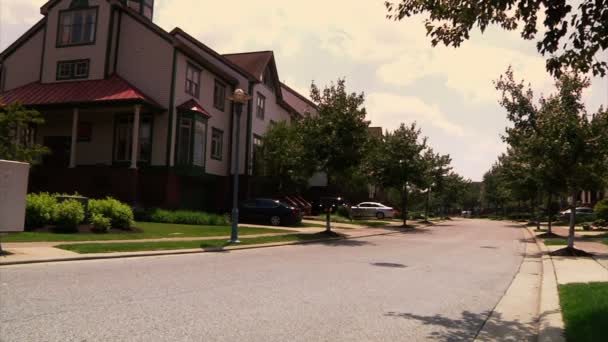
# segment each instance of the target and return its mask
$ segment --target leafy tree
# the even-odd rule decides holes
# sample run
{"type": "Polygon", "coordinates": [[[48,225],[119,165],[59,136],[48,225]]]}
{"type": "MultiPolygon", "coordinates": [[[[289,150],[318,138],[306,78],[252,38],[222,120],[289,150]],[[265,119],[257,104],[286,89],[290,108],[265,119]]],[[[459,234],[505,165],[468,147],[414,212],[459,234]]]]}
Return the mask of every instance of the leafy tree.
{"type": "Polygon", "coordinates": [[[307,116],[302,122],[299,128],[303,135],[308,160],[314,161],[317,169],[327,172],[329,181],[338,177],[344,178],[353,172],[360,164],[364,154],[364,149],[368,136],[368,130],[369,122],[365,120],[366,111],[363,106],[365,98],[363,94],[347,93],[344,79],[340,79],[322,90],[314,84],[311,85],[311,98],[318,108],[318,116],[307,116]]]}
{"type": "Polygon", "coordinates": [[[507,131],[506,141],[522,153],[520,157],[540,170],[538,174],[543,185],[554,184],[563,184],[571,198],[571,213],[568,246],[562,253],[573,255],[580,254],[574,247],[574,228],[576,221],[576,199],[579,191],[599,186],[605,178],[608,167],[604,143],[608,133],[605,129],[605,113],[602,109],[590,120],[581,99],[583,89],[589,85],[589,81],[575,73],[564,73],[556,83],[557,93],[540,100],[539,109],[534,111],[521,109],[529,107],[532,102],[519,96],[513,89],[522,89],[521,83],[516,84],[508,74],[503,89],[507,89],[509,101],[503,102],[509,113],[508,117],[513,123],[513,128],[507,131]]]}
{"type": "Polygon", "coordinates": [[[423,174],[425,167],[422,153],[426,148],[426,138],[421,138],[421,131],[414,123],[408,126],[402,123],[399,128],[392,132],[388,132],[383,139],[377,141],[372,151],[369,152],[364,164],[367,170],[367,174],[373,175],[378,181],[382,185],[387,188],[392,187],[400,190],[402,194],[401,198],[403,223],[405,228],[407,225],[408,186],[424,184],[423,174]]]}
{"type": "Polygon", "coordinates": [[[429,205],[430,201],[431,191],[441,194],[444,190],[444,179],[452,169],[450,165],[451,159],[449,155],[441,155],[436,153],[430,148],[425,151],[423,157],[423,161],[425,167],[421,186],[426,187],[425,212],[425,221],[428,221],[429,205]]]}
{"type": "Polygon", "coordinates": [[[499,208],[502,209],[504,216],[506,208],[505,206],[510,197],[510,193],[504,182],[502,182],[503,172],[504,172],[501,164],[498,162],[493,165],[491,169],[484,174],[483,179],[483,188],[481,194],[482,204],[487,208],[489,207],[494,209],[494,213],[497,214],[499,208]]]}
{"type": "Polygon", "coordinates": [[[36,125],[44,124],[44,120],[42,116],[38,111],[26,108],[19,104],[10,104],[12,105],[0,106],[0,159],[20,161],[31,163],[44,154],[49,152],[47,148],[34,143],[34,130],[36,125]]]}
{"type": "Polygon", "coordinates": [[[270,128],[264,136],[264,146],[261,152],[261,159],[264,165],[265,174],[278,180],[279,182],[279,192],[283,191],[286,184],[293,185],[301,185],[305,183],[314,170],[308,167],[311,163],[305,160],[306,155],[304,150],[305,146],[302,134],[300,134],[299,125],[298,121],[292,124],[283,121],[277,123],[270,128]]]}
{"type": "Polygon", "coordinates": [[[399,20],[418,14],[426,14],[425,27],[433,45],[441,44],[457,47],[465,40],[469,39],[471,30],[476,26],[483,32],[490,25],[497,25],[506,30],[520,30],[522,38],[526,40],[536,39],[538,32],[538,19],[541,14],[546,18],[542,23],[544,32],[543,37],[537,40],[537,49],[543,56],[549,55],[546,65],[548,71],[557,76],[567,68],[585,73],[592,71],[594,75],[605,75],[608,68],[607,60],[600,58],[602,51],[608,49],[608,3],[604,0],[567,0],[552,1],[530,0],[484,0],[476,1],[464,0],[454,1],[398,0],[400,1],[385,1],[389,19],[399,20]]]}

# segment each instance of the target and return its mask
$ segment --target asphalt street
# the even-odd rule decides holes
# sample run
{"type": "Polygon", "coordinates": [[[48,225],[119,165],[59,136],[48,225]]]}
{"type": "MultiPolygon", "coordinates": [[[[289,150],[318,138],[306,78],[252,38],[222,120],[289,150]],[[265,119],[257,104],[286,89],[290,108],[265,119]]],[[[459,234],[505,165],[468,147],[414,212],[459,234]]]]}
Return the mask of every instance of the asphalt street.
{"type": "Polygon", "coordinates": [[[455,220],[421,231],[335,242],[203,254],[9,266],[0,267],[0,341],[317,341],[413,341],[422,340],[461,341],[472,340],[511,282],[521,263],[524,251],[522,230],[508,224],[483,220],[455,220]]]}

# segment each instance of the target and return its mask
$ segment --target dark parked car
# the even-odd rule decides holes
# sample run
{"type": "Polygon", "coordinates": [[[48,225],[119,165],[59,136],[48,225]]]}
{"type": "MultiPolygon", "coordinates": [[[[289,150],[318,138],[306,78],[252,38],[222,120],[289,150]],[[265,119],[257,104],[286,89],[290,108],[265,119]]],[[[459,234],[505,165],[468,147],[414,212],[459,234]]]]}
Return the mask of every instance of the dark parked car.
{"type": "Polygon", "coordinates": [[[320,197],[319,199],[314,201],[312,205],[312,215],[318,215],[326,212],[326,208],[330,208],[331,213],[335,213],[338,207],[343,206],[348,206],[348,202],[344,198],[340,197],[320,197]]]}
{"type": "Polygon", "coordinates": [[[297,208],[277,200],[261,198],[252,199],[242,202],[239,208],[239,221],[246,222],[266,224],[270,224],[275,226],[284,225],[292,225],[300,223],[302,219],[301,211],[297,208]]]}

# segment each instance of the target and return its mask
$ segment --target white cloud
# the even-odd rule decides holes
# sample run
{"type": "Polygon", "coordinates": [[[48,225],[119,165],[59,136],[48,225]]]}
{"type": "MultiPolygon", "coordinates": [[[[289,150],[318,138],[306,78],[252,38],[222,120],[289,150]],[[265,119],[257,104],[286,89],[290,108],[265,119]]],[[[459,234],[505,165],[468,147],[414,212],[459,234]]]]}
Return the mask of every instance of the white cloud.
{"type": "Polygon", "coordinates": [[[461,137],[466,136],[466,131],[464,127],[459,124],[450,121],[436,104],[428,104],[416,97],[395,95],[388,93],[377,92],[368,94],[366,98],[367,102],[366,107],[368,114],[368,118],[372,121],[372,125],[381,126],[386,129],[393,130],[399,127],[400,123],[410,123],[414,121],[418,122],[421,126],[430,125],[440,129],[449,135],[461,137]]]}

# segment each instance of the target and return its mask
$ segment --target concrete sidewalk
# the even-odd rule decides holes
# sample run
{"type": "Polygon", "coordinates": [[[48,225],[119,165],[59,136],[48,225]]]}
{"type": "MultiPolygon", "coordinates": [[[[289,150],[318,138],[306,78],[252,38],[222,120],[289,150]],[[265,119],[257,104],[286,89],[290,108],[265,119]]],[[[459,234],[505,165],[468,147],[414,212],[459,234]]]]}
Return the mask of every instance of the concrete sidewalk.
{"type": "Polygon", "coordinates": [[[538,333],[538,323],[542,267],[539,248],[528,231],[524,230],[525,255],[519,270],[509,287],[485,323],[475,339],[477,341],[535,341],[538,333]]]}

